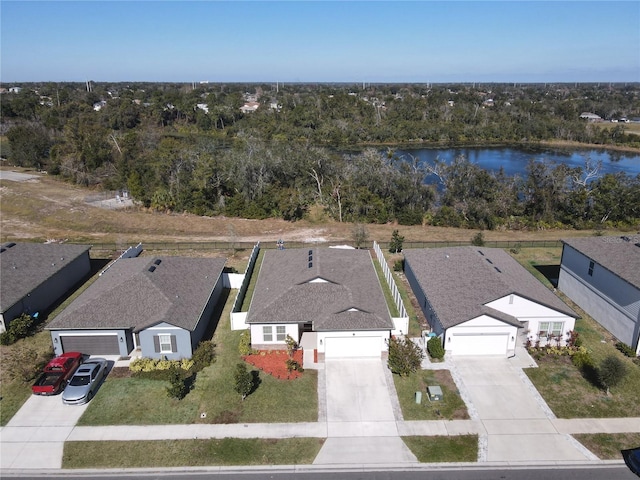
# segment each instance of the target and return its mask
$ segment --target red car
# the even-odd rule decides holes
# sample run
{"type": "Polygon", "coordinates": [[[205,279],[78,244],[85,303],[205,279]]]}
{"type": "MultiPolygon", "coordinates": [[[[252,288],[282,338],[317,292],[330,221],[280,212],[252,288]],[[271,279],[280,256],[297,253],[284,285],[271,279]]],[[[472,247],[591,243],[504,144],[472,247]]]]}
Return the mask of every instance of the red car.
{"type": "Polygon", "coordinates": [[[39,395],[55,395],[63,390],[68,380],[83,361],[83,355],[79,352],[66,352],[59,356],[54,358],[44,367],[43,372],[32,387],[32,393],[39,395]]]}

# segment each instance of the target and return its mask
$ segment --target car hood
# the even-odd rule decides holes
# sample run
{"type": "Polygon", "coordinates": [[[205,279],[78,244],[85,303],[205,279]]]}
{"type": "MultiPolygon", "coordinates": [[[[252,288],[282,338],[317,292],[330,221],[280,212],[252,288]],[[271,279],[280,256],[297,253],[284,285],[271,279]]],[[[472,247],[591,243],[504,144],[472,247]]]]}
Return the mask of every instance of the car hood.
{"type": "Polygon", "coordinates": [[[65,400],[77,400],[82,398],[86,395],[89,390],[89,385],[75,386],[67,385],[63,392],[62,398],[65,400]]]}

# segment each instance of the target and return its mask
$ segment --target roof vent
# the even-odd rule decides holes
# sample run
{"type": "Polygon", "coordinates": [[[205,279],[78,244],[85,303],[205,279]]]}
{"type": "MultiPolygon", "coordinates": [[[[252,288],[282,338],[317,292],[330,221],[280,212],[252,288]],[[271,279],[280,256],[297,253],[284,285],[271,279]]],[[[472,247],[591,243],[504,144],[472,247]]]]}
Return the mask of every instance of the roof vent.
{"type": "Polygon", "coordinates": [[[486,258],[486,261],[491,264],[493,264],[493,262],[488,258],[486,258]]]}
{"type": "Polygon", "coordinates": [[[311,261],[308,263],[308,268],[312,268],[313,264],[311,261]]]}
{"type": "Polygon", "coordinates": [[[494,268],[498,273],[502,273],[500,269],[499,268],[494,266],[494,268]]]}
{"type": "Polygon", "coordinates": [[[12,242],[8,243],[4,246],[7,248],[10,248],[16,245],[16,243],[12,242]]]}
{"type": "Polygon", "coordinates": [[[480,253],[480,255],[484,256],[484,253],[480,250],[478,250],[478,253],[480,253]]]}
{"type": "Polygon", "coordinates": [[[148,270],[150,272],[154,272],[156,268],[157,267],[153,265],[149,267],[148,270]]]}
{"type": "Polygon", "coordinates": [[[626,242],[630,242],[631,238],[630,240],[630,237],[626,236],[623,236],[620,238],[626,242]]]}
{"type": "Polygon", "coordinates": [[[309,250],[308,253],[309,256],[312,256],[313,251],[311,250],[309,250]]]}
{"type": "Polygon", "coordinates": [[[156,265],[161,265],[159,264],[163,261],[161,259],[157,259],[152,262],[156,265]]]}
{"type": "Polygon", "coordinates": [[[4,252],[5,250],[6,252],[6,248],[2,247],[0,249],[0,253],[4,252]]]}

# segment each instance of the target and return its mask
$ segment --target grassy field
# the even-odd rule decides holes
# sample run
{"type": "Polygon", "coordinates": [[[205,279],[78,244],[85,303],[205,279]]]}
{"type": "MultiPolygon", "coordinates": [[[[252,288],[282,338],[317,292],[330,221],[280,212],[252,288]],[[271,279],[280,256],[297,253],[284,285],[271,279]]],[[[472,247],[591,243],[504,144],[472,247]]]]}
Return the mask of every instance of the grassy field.
{"type": "Polygon", "coordinates": [[[316,421],[318,412],[317,389],[317,371],[306,370],[301,378],[294,380],[279,380],[260,372],[260,383],[257,389],[244,400],[234,391],[233,373],[236,364],[242,361],[238,351],[240,332],[230,330],[229,314],[235,295],[235,290],[229,294],[213,339],[216,345],[217,362],[198,373],[193,390],[181,401],[170,399],[165,392],[169,382],[131,377],[108,377],[80,420],[79,425],[134,425],[157,424],[288,422],[303,422],[316,421]],[[206,418],[201,418],[202,413],[206,413],[206,418]]]}
{"type": "Polygon", "coordinates": [[[405,377],[393,376],[396,389],[404,419],[408,421],[413,420],[468,419],[469,417],[466,407],[448,370],[422,370],[405,377]],[[431,402],[427,397],[426,388],[431,385],[440,385],[443,393],[443,401],[431,402]],[[414,397],[416,392],[422,392],[421,404],[417,404],[414,397]]]}
{"type": "Polygon", "coordinates": [[[284,465],[311,464],[324,443],[324,439],[308,438],[282,439],[243,439],[227,438],[223,439],[210,439],[147,441],[117,441],[65,442],[62,469],[113,468],[158,468],[192,466],[284,465]]]}
{"type": "Polygon", "coordinates": [[[416,456],[419,462],[424,463],[476,462],[478,453],[478,437],[475,435],[465,435],[461,436],[417,436],[401,437],[407,446],[416,456]]]}

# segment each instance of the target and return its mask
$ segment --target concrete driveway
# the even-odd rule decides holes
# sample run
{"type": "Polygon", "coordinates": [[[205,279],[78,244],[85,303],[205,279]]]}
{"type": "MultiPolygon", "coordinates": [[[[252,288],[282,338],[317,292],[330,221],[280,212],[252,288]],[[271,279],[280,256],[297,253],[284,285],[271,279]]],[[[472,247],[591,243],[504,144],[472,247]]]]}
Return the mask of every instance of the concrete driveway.
{"type": "Polygon", "coordinates": [[[61,462],[64,443],[88,405],[70,406],[62,404],[61,394],[49,397],[32,395],[6,426],[0,429],[1,448],[0,453],[0,468],[61,468],[61,462]]]}
{"type": "Polygon", "coordinates": [[[593,455],[575,440],[568,435],[558,432],[551,420],[556,418],[523,372],[516,359],[509,359],[502,357],[478,357],[454,357],[452,361],[470,401],[472,408],[486,430],[486,461],[530,462],[535,461],[575,461],[594,460],[593,455]]]}
{"type": "Polygon", "coordinates": [[[347,360],[327,360],[325,366],[326,394],[328,437],[313,464],[389,464],[418,462],[415,457],[406,446],[399,436],[384,370],[386,363],[379,359],[351,359],[347,360]]]}

